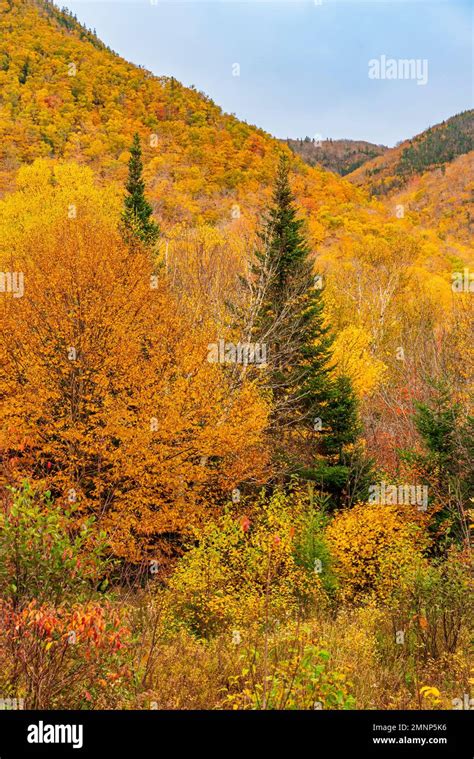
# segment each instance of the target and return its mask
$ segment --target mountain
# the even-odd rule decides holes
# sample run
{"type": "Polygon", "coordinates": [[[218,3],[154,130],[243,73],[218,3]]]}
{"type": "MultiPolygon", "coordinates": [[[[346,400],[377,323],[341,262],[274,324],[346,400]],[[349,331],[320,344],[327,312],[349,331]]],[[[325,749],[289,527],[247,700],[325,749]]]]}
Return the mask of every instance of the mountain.
{"type": "Polygon", "coordinates": [[[401,189],[414,177],[429,171],[440,170],[459,156],[474,150],[474,110],[469,110],[454,116],[389,150],[382,155],[364,164],[350,173],[347,178],[356,185],[364,187],[375,195],[385,195],[401,189]]]}
{"type": "MultiPolygon", "coordinates": [[[[18,168],[39,158],[54,162],[72,161],[91,166],[97,181],[114,186],[117,197],[121,198],[133,133],[138,132],[142,138],[144,170],[148,197],[165,234],[181,225],[211,224],[240,230],[241,237],[253,234],[258,216],[269,199],[278,154],[296,147],[292,140],[289,146],[260,129],[223,112],[208,96],[171,78],[157,76],[117,55],[66,11],[47,0],[0,0],[0,195],[15,189],[18,168]]],[[[305,141],[295,143],[304,155],[322,150],[326,163],[343,170],[375,150],[382,153],[343,178],[317,165],[313,167],[293,153],[293,188],[306,224],[308,239],[322,266],[334,268],[342,250],[345,258],[355,249],[364,249],[373,238],[393,238],[393,223],[424,249],[425,239],[417,231],[420,209],[399,224],[391,202],[385,205],[367,194],[406,189],[415,172],[438,167],[469,148],[472,111],[453,118],[394,149],[349,140],[323,141],[321,149],[305,141]]],[[[444,242],[436,227],[437,245],[426,250],[432,267],[449,271],[444,242]]],[[[439,198],[438,217],[443,217],[446,198],[439,198]]],[[[459,215],[459,225],[466,229],[465,218],[459,215]]]]}
{"type": "MultiPolygon", "coordinates": [[[[394,219],[393,202],[381,203],[367,195],[407,191],[425,171],[446,171],[447,163],[471,148],[473,111],[460,114],[393,149],[347,140],[325,140],[319,148],[308,139],[287,144],[221,110],[208,96],[192,87],[185,87],[171,77],[160,77],[121,58],[67,12],[47,0],[0,0],[0,195],[15,188],[18,168],[39,158],[54,162],[67,161],[90,165],[98,181],[115,186],[118,197],[122,191],[133,133],[141,134],[147,194],[165,233],[180,224],[207,224],[237,227],[251,232],[270,195],[278,153],[293,151],[293,184],[312,248],[330,267],[343,246],[363,245],[367,236],[389,234],[394,219]],[[343,178],[325,170],[321,164],[344,173],[354,164],[375,152],[380,154],[343,178]],[[314,167],[307,165],[315,155],[322,156],[314,167]]],[[[420,216],[429,224],[427,208],[437,205],[436,219],[458,216],[451,233],[464,240],[468,220],[464,200],[458,205],[456,191],[450,199],[448,187],[437,199],[433,197],[444,182],[421,179],[426,188],[424,205],[410,203],[403,229],[417,238],[420,216]]],[[[443,234],[434,224],[443,251],[443,234]]],[[[471,168],[466,160],[462,173],[471,168]]],[[[449,178],[458,172],[454,166],[449,178]]]]}
{"type": "Polygon", "coordinates": [[[298,154],[308,165],[313,166],[317,165],[343,176],[347,175],[375,157],[381,156],[389,149],[385,146],[368,142],[345,139],[334,140],[330,139],[319,141],[314,138],[305,137],[304,139],[287,139],[286,143],[294,153],[298,154]]]}
{"type": "Polygon", "coordinates": [[[321,253],[347,236],[354,242],[393,217],[393,210],[367,197],[366,193],[405,187],[413,167],[438,166],[440,161],[468,148],[472,112],[460,115],[393,150],[350,140],[324,141],[319,149],[308,141],[289,141],[289,146],[261,130],[223,112],[209,97],[170,78],[157,76],[122,59],[66,11],[61,11],[49,0],[0,0],[0,194],[13,189],[19,167],[39,158],[55,161],[72,160],[91,167],[99,181],[115,183],[119,193],[127,172],[128,151],[134,132],[141,134],[148,196],[165,231],[177,224],[199,223],[252,225],[268,198],[278,152],[291,149],[303,156],[294,155],[294,189],[307,222],[311,245],[321,253]],[[380,154],[343,179],[323,169],[321,163],[344,174],[352,164],[379,150],[380,154]],[[321,153],[324,158],[312,168],[303,161],[321,153]]]}
{"type": "MultiPolygon", "coordinates": [[[[150,72],[126,61],[109,49],[71,15],[46,0],[0,0],[0,193],[14,189],[16,173],[20,166],[37,158],[52,160],[70,160],[90,165],[99,179],[123,184],[127,173],[128,150],[135,132],[142,137],[147,192],[155,212],[165,226],[179,223],[208,222],[213,224],[234,218],[237,204],[241,218],[252,218],[264,203],[270,189],[278,153],[288,149],[262,130],[225,113],[205,94],[183,86],[173,78],[155,76],[150,72]]],[[[347,205],[347,218],[368,205],[363,192],[334,176],[310,168],[295,158],[296,190],[308,211],[323,207],[329,218],[318,226],[317,242],[321,242],[325,230],[334,238],[335,225],[330,220],[342,202],[347,205]]]]}
{"type": "MultiPolygon", "coordinates": [[[[51,169],[65,161],[89,165],[97,181],[112,188],[120,204],[127,172],[129,149],[135,132],[141,136],[147,197],[166,238],[182,238],[184,229],[206,224],[236,238],[236,244],[248,254],[254,245],[253,237],[258,219],[271,194],[276,164],[282,149],[292,157],[292,182],[309,242],[322,269],[337,267],[338,256],[352,248],[363,249],[372,236],[392,236],[393,213],[353,184],[319,166],[310,167],[298,156],[292,155],[287,146],[260,129],[223,112],[208,96],[171,78],[157,76],[117,55],[67,12],[44,0],[0,0],[0,195],[16,190],[19,168],[41,159],[51,163],[51,169]]],[[[404,234],[417,234],[406,223],[404,234]]]]}
{"type": "MultiPolygon", "coordinates": [[[[168,189],[176,196],[182,188],[189,207],[180,211],[179,217],[192,216],[194,200],[198,197],[209,213],[207,199],[216,194],[226,195],[242,184],[257,186],[271,175],[272,142],[264,132],[223,114],[220,108],[203,94],[181,85],[173,78],[157,77],[140,67],[130,64],[110,50],[70,15],[45,0],[3,0],[0,4],[0,129],[1,146],[0,165],[2,189],[11,188],[11,178],[20,165],[39,157],[74,160],[91,165],[103,179],[123,179],[126,173],[128,151],[134,131],[140,132],[144,144],[146,165],[154,159],[151,173],[161,185],[155,188],[163,197],[168,189]]],[[[176,209],[182,199],[176,198],[176,209]]]]}

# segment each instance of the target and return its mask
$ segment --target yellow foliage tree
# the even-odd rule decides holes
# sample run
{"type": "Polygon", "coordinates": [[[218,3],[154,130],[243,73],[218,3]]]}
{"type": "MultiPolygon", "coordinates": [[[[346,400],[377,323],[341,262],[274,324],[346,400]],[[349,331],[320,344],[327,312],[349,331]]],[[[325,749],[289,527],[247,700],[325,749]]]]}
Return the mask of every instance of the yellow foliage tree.
{"type": "Polygon", "coordinates": [[[370,349],[371,337],[364,329],[354,325],[350,325],[338,333],[333,344],[333,358],[336,364],[337,371],[349,377],[356,392],[361,397],[370,396],[383,380],[387,368],[384,363],[375,357],[370,349]]]}

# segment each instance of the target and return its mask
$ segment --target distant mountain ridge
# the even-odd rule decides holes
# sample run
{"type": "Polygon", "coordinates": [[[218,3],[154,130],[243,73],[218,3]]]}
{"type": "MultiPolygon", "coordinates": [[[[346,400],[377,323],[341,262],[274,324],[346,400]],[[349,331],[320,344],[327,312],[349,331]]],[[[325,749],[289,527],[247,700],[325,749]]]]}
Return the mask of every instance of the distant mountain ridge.
{"type": "Polygon", "coordinates": [[[365,141],[360,141],[348,139],[326,139],[320,142],[314,138],[306,137],[302,139],[293,139],[289,138],[285,141],[292,151],[297,154],[307,163],[311,166],[319,166],[343,176],[353,172],[362,165],[374,158],[384,154],[389,148],[383,145],[378,145],[365,141]]]}

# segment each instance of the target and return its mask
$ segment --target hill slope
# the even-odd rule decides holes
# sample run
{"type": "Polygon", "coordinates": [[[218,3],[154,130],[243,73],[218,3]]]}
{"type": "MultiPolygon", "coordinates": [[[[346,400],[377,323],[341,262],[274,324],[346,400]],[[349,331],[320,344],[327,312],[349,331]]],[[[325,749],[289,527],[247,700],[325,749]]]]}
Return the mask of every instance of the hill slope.
{"type": "MultiPolygon", "coordinates": [[[[159,77],[120,58],[68,13],[61,11],[48,0],[0,0],[0,193],[14,189],[18,167],[39,157],[54,161],[72,160],[89,164],[101,182],[115,183],[120,194],[125,179],[132,135],[138,131],[142,137],[147,193],[164,231],[180,224],[239,224],[253,231],[255,220],[268,199],[278,153],[290,148],[261,130],[224,113],[210,98],[192,88],[186,88],[172,78],[159,77]]],[[[327,259],[327,249],[358,244],[368,235],[379,235],[394,218],[393,208],[367,197],[365,189],[379,193],[404,187],[414,171],[434,167],[469,148],[473,112],[466,112],[379,156],[349,175],[350,182],[320,168],[307,166],[298,156],[294,156],[294,187],[312,246],[327,259]]],[[[323,143],[329,161],[346,163],[353,150],[372,151],[374,146],[346,141],[323,143]]],[[[409,218],[403,228],[417,234],[409,218]]]]}
{"type": "Polygon", "coordinates": [[[374,195],[383,195],[400,189],[413,177],[435,169],[441,168],[462,155],[474,150],[474,109],[459,114],[421,133],[362,166],[348,175],[348,179],[356,185],[365,187],[374,195]]]}
{"type": "MultiPolygon", "coordinates": [[[[228,220],[236,203],[242,216],[252,215],[263,203],[272,180],[277,154],[286,148],[263,131],[226,114],[206,95],[181,85],[173,78],[157,77],[143,69],[127,62],[110,50],[71,16],[45,0],[0,0],[0,193],[14,188],[14,178],[19,166],[36,158],[65,159],[89,164],[102,180],[123,182],[127,171],[128,151],[134,131],[138,131],[142,138],[147,189],[155,211],[165,225],[184,222],[228,220]]],[[[296,159],[295,169],[303,185],[302,206],[322,205],[330,214],[341,202],[368,207],[364,195],[352,186],[331,175],[312,170],[296,159]]],[[[320,224],[319,240],[324,232],[320,224]]]]}
{"type": "Polygon", "coordinates": [[[229,193],[243,181],[260,183],[269,173],[272,160],[265,160],[272,143],[263,132],[226,115],[206,96],[183,86],[171,78],[158,78],[141,68],[128,63],[110,50],[66,13],[60,12],[53,4],[40,0],[7,0],[0,3],[0,127],[1,149],[0,163],[4,189],[18,166],[37,157],[66,158],[88,163],[100,171],[101,177],[122,179],[126,172],[127,152],[134,130],[141,132],[148,160],[159,155],[156,172],[177,184],[183,183],[188,197],[229,193]]]}
{"type": "Polygon", "coordinates": [[[425,229],[436,230],[439,239],[452,247],[470,246],[474,229],[474,153],[470,153],[456,157],[454,161],[441,168],[426,172],[413,178],[400,190],[391,194],[389,200],[390,204],[402,206],[414,225],[425,229]]]}

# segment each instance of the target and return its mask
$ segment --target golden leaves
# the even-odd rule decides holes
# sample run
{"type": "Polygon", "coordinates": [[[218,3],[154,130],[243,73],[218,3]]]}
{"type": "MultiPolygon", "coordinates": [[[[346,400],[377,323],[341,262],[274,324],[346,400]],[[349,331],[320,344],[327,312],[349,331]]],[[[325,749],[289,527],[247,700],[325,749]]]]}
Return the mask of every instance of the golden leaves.
{"type": "MultiPolygon", "coordinates": [[[[179,297],[162,269],[150,285],[154,267],[146,250],[129,251],[116,230],[115,205],[108,206],[109,191],[95,188],[88,170],[66,165],[54,169],[55,183],[50,185],[51,165],[44,161],[21,173],[21,190],[4,201],[2,219],[7,243],[14,246],[16,267],[25,274],[25,297],[5,308],[0,335],[0,350],[5,370],[0,377],[3,418],[6,426],[16,429],[17,444],[27,437],[30,445],[8,451],[13,441],[3,440],[15,474],[46,482],[60,500],[74,489],[80,512],[92,512],[109,532],[117,554],[138,561],[161,533],[182,534],[206,513],[210,489],[218,498],[243,481],[261,478],[267,460],[261,437],[266,424],[267,408],[255,386],[243,377],[237,384],[221,366],[207,362],[207,345],[216,333],[215,314],[199,306],[207,294],[189,286],[189,301],[179,297]],[[77,216],[71,221],[66,212],[69,199],[77,203],[77,216]],[[23,228],[16,222],[25,215],[29,222],[23,228]]],[[[203,235],[201,244],[211,244],[216,235],[203,235]]]]}

